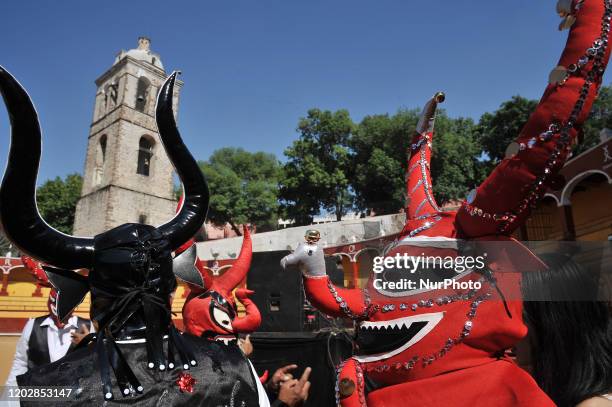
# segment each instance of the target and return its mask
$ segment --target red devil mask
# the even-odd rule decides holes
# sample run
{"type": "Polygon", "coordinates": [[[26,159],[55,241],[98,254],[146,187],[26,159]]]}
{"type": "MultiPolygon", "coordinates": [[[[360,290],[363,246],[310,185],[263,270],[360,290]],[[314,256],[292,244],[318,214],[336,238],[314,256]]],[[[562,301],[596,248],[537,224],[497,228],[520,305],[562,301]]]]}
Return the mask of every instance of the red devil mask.
{"type": "Polygon", "coordinates": [[[185,303],[182,311],[185,330],[193,335],[202,336],[227,343],[236,339],[237,333],[251,333],[258,328],[261,322],[261,317],[258,308],[248,297],[253,291],[241,288],[236,289],[244,280],[250,267],[252,256],[252,242],[248,228],[244,226],[242,249],[236,261],[223,275],[213,279],[207,273],[202,262],[195,254],[195,246],[191,240],[180,249],[184,251],[178,256],[187,256],[186,264],[195,265],[190,269],[198,272],[195,277],[182,278],[188,282],[191,290],[185,303]],[[238,317],[236,303],[232,291],[235,289],[237,299],[245,306],[246,313],[245,317],[238,317]]]}
{"type": "Polygon", "coordinates": [[[378,405],[398,405],[402,404],[435,405],[448,403],[450,385],[461,385],[461,395],[455,391],[453,403],[459,405],[553,405],[523,370],[510,363],[497,363],[505,351],[526,335],[527,330],[522,321],[522,304],[519,294],[520,272],[540,270],[545,267],[531,252],[510,236],[523,222],[565,162],[581,125],[587,117],[600,85],[609,57],[608,37],[612,15],[612,4],[609,0],[561,1],[559,7],[565,19],[562,27],[571,26],[567,45],[540,102],[516,140],[509,147],[505,158],[479,187],[472,192],[457,212],[442,212],[434,199],[430,171],[431,148],[434,141],[435,108],[444,98],[438,93],[427,103],[413,138],[407,169],[407,191],[406,223],[399,237],[386,251],[382,260],[390,266],[389,272],[372,275],[365,290],[335,287],[326,275],[322,249],[315,244],[301,243],[292,254],[282,260],[281,265],[298,264],[302,270],[306,294],[314,306],[330,315],[356,320],[357,353],[338,368],[337,400],[346,406],[378,405]],[[406,286],[382,286],[381,282],[391,282],[400,267],[393,269],[394,259],[413,256],[448,258],[455,261],[466,254],[483,255],[487,253],[482,269],[450,270],[448,277],[440,270],[418,276],[432,282],[441,276],[467,288],[406,286]],[[364,375],[374,384],[375,390],[365,394],[364,375]]]}
{"type": "Polygon", "coordinates": [[[34,261],[31,257],[25,256],[21,257],[22,262],[26,268],[37,280],[41,286],[51,288],[47,303],[47,307],[51,317],[57,327],[62,329],[65,325],[64,321],[72,317],[72,313],[68,314],[63,319],[60,319],[57,306],[58,298],[58,292],[50,283],[46,274],[38,262],[34,261]]]}

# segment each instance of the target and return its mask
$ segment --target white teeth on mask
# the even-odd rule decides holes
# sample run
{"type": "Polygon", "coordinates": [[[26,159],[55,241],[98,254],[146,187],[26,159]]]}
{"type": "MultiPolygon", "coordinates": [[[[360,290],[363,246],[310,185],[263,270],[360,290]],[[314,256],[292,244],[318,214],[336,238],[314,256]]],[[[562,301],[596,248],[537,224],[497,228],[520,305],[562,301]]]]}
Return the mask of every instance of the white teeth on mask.
{"type": "Polygon", "coordinates": [[[426,325],[421,328],[414,336],[401,346],[391,351],[372,355],[356,355],[351,358],[363,363],[387,359],[400,353],[407,349],[419,341],[435,328],[435,326],[443,319],[444,312],[434,313],[422,314],[385,321],[377,321],[379,322],[367,321],[361,322],[359,326],[360,330],[377,331],[388,328],[399,327],[410,327],[415,322],[426,322],[426,325]]]}
{"type": "Polygon", "coordinates": [[[225,345],[229,345],[229,343],[233,342],[237,339],[234,338],[221,337],[214,339],[218,342],[221,342],[225,344],[225,345]]]}

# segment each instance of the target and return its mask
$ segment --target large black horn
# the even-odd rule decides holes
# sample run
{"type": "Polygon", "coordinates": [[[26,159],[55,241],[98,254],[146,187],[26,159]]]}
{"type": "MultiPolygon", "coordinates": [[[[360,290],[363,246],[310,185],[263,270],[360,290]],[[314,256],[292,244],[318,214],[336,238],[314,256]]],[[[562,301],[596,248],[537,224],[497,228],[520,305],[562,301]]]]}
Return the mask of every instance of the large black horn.
{"type": "Polygon", "coordinates": [[[21,251],[41,261],[55,266],[69,269],[90,267],[93,263],[93,239],[73,237],[62,233],[48,225],[39,214],[36,203],[36,182],[41,152],[41,133],[37,113],[26,91],[10,73],[0,66],[0,89],[8,111],[11,127],[11,144],[6,169],[0,190],[0,220],[5,234],[21,251]]]}
{"type": "Polygon", "coordinates": [[[161,140],[168,156],[174,166],[183,185],[184,191],[184,201],[180,210],[172,220],[157,229],[169,240],[172,250],[176,249],[194,236],[205,221],[209,200],[209,190],[205,179],[197,163],[183,142],[176,126],[173,109],[173,94],[174,86],[178,72],[174,71],[166,80],[159,92],[156,110],[156,118],[161,140]]]}

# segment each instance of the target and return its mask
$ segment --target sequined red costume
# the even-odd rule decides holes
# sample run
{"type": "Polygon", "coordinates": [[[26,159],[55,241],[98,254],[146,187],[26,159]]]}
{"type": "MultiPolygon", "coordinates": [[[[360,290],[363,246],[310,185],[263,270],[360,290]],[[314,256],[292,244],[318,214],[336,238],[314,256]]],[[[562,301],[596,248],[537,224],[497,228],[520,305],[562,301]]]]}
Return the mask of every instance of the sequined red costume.
{"type": "Polygon", "coordinates": [[[531,252],[511,237],[511,233],[526,221],[530,211],[564,163],[581,126],[587,117],[598,90],[609,56],[608,39],[612,2],[608,0],[577,0],[559,4],[558,9],[571,29],[565,49],[540,102],[505,158],[479,188],[472,192],[457,212],[442,212],[434,200],[429,169],[435,107],[443,99],[439,94],[427,103],[413,139],[407,171],[407,220],[399,238],[386,252],[386,259],[405,254],[458,257],[466,244],[488,247],[487,267],[479,272],[467,271],[454,275],[454,281],[480,283],[480,289],[408,289],[396,291],[375,287],[375,274],[370,278],[365,290],[334,287],[325,273],[322,249],[312,244],[300,244],[294,253],[283,259],[283,265],[298,264],[303,272],[305,291],[312,305],[332,316],[350,318],[357,322],[357,353],[338,367],[337,400],[343,406],[433,406],[442,405],[465,406],[545,406],[554,405],[527,373],[503,354],[526,335],[519,292],[520,271],[536,271],[546,267],[531,252]]]}

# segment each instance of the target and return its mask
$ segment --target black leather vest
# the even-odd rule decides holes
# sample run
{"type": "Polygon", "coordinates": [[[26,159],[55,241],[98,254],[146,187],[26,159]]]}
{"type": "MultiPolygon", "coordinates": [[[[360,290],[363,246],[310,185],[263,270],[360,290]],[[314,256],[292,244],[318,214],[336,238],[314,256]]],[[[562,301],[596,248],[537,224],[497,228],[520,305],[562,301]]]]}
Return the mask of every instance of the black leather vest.
{"type": "MultiPolygon", "coordinates": [[[[28,344],[28,370],[50,363],[50,357],[48,345],[48,330],[47,326],[42,327],[41,324],[49,316],[47,315],[39,317],[35,318],[28,344]]],[[[77,330],[80,329],[83,325],[87,325],[91,330],[90,321],[81,317],[77,317],[77,330]]],[[[75,345],[71,343],[68,352],[71,352],[75,345]]]]}

